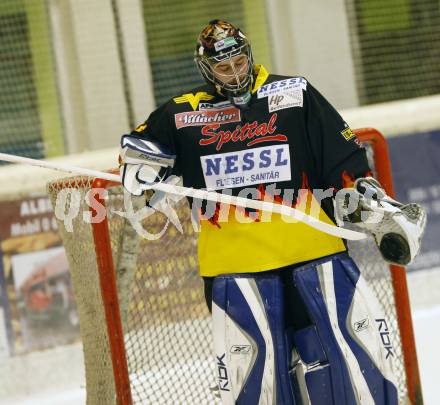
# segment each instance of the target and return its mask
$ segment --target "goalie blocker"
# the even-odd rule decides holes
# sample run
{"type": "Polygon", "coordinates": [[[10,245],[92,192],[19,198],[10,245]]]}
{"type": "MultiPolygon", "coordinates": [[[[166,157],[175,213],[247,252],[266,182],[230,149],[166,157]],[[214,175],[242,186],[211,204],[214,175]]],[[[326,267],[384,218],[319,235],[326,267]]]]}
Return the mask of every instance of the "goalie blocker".
{"type": "Polygon", "coordinates": [[[213,331],[219,391],[224,405],[301,405],[305,404],[340,405],[358,404],[393,405],[398,403],[394,348],[387,343],[394,332],[384,310],[350,257],[345,253],[331,256],[300,267],[257,274],[222,275],[214,278],[212,302],[213,331]],[[291,312],[298,311],[288,300],[293,288],[299,296],[309,317],[309,322],[298,326],[289,321],[291,312]]]}
{"type": "Polygon", "coordinates": [[[170,152],[160,144],[154,141],[146,139],[141,139],[135,136],[129,135],[124,135],[121,139],[120,161],[121,163],[120,171],[122,184],[130,193],[137,196],[141,195],[149,184],[153,184],[164,180],[170,175],[175,162],[176,156],[170,152]]]}
{"type": "Polygon", "coordinates": [[[335,200],[335,215],[339,224],[345,221],[352,223],[358,227],[368,231],[373,235],[382,256],[387,262],[400,265],[406,265],[411,263],[419,252],[421,241],[426,225],[426,213],[420,205],[413,203],[403,204],[393,199],[387,195],[377,180],[371,177],[357,179],[354,184],[354,188],[344,189],[337,193],[335,200]]]}

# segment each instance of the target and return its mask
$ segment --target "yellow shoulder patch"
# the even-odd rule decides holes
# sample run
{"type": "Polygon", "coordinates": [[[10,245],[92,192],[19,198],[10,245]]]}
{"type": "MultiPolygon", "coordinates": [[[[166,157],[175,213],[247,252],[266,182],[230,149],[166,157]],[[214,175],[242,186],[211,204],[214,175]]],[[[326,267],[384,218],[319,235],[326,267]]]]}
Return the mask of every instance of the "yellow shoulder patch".
{"type": "Polygon", "coordinates": [[[352,128],[348,128],[342,131],[341,130],[341,134],[347,141],[355,137],[356,136],[351,129],[352,128]]]}
{"type": "Polygon", "coordinates": [[[263,65],[255,65],[254,69],[254,73],[256,73],[256,77],[254,86],[252,90],[252,94],[255,94],[260,87],[264,84],[270,74],[268,72],[263,65]]]}
{"type": "Polygon", "coordinates": [[[173,101],[177,104],[185,103],[189,103],[195,112],[200,102],[201,101],[207,101],[211,100],[215,97],[205,92],[197,92],[195,95],[191,93],[187,93],[173,99],[173,101]]]}
{"type": "Polygon", "coordinates": [[[144,131],[147,127],[147,123],[142,123],[144,124],[141,124],[134,129],[135,132],[140,132],[144,131]]]}

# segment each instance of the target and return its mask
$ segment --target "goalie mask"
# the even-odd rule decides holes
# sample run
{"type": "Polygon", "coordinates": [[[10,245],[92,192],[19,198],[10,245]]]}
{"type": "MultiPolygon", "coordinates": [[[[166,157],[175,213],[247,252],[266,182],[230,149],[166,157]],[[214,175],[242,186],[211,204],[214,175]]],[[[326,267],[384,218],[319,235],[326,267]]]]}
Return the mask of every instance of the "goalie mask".
{"type": "Polygon", "coordinates": [[[241,30],[229,23],[219,20],[213,20],[203,29],[198,38],[195,53],[195,62],[201,74],[207,82],[214,85],[218,92],[226,96],[235,104],[247,104],[251,96],[251,89],[253,81],[253,61],[251,47],[249,42],[241,30]]]}

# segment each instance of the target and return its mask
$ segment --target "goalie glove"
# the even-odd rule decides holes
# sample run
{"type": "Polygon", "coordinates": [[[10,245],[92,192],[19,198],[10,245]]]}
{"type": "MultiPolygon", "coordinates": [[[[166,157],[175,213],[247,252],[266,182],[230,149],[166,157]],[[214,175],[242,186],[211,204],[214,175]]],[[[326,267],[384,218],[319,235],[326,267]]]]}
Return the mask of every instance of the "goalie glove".
{"type": "Polygon", "coordinates": [[[388,262],[400,265],[406,265],[412,262],[419,251],[422,237],[426,226],[426,213],[420,205],[413,203],[404,205],[388,196],[378,182],[372,177],[356,179],[353,189],[341,189],[335,199],[335,214],[338,221],[347,221],[372,233],[383,258],[388,262]]]}
{"type": "Polygon", "coordinates": [[[124,135],[121,140],[120,163],[120,171],[121,181],[124,187],[133,195],[140,196],[147,189],[155,183],[160,182],[167,178],[170,174],[174,165],[175,160],[175,156],[168,151],[162,146],[156,142],[130,135],[124,135]]]}

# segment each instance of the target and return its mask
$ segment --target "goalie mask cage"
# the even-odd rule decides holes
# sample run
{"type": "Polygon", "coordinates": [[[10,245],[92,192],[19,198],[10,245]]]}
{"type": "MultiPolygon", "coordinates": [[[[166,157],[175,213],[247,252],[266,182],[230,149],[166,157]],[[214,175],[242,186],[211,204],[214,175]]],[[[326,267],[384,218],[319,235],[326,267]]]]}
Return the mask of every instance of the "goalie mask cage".
{"type": "MultiPolygon", "coordinates": [[[[205,305],[202,281],[198,274],[196,237],[187,203],[180,202],[176,210],[184,231],[182,235],[171,223],[157,241],[140,238],[129,222],[114,211],[123,211],[124,193],[120,184],[90,177],[71,177],[49,183],[48,190],[53,206],[66,188],[70,190],[71,205],[79,208],[79,215],[72,222],[71,233],[60,220],[59,227],[68,258],[79,315],[85,362],[87,405],[102,404],[189,404],[194,405],[221,404],[214,394],[216,383],[212,345],[210,315],[205,305]],[[107,215],[103,221],[91,224],[83,220],[83,213],[100,214],[87,205],[85,197],[88,192],[94,193],[96,200],[107,207],[107,215]],[[97,189],[105,189],[107,193],[96,198],[97,189]]],[[[400,404],[422,404],[422,399],[405,272],[401,267],[387,265],[381,259],[375,243],[370,239],[349,244],[349,251],[377,295],[388,314],[395,332],[392,341],[397,359],[397,376],[400,404]]],[[[374,173],[389,194],[393,195],[387,146],[384,138],[377,130],[367,128],[354,131],[365,146],[374,173]]],[[[143,227],[151,233],[160,234],[167,222],[167,217],[157,213],[143,220],[143,227]]],[[[132,198],[138,210],[145,205],[145,197],[132,198]]]]}

